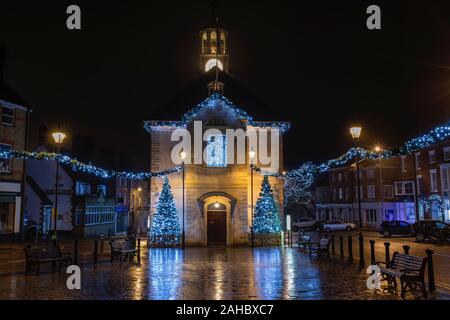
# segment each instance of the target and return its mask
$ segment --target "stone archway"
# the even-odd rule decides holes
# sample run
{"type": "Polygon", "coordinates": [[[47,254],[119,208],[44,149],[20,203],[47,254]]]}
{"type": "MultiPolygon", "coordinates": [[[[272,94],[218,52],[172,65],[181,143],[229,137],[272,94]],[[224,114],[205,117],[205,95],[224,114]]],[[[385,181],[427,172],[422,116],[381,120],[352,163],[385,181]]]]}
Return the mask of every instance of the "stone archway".
{"type": "Polygon", "coordinates": [[[198,205],[202,216],[204,216],[205,212],[204,208],[205,202],[208,198],[215,197],[222,197],[228,199],[231,205],[231,207],[230,214],[233,215],[236,207],[237,201],[237,199],[236,199],[230,195],[224,192],[209,192],[197,199],[198,205]]]}

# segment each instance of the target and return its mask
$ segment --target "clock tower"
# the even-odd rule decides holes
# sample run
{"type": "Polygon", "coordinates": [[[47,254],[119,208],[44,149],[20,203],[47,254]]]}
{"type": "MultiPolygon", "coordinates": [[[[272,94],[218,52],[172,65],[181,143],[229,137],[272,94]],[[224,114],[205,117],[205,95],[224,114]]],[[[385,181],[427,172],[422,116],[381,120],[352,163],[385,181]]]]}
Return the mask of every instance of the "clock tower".
{"type": "Polygon", "coordinates": [[[229,74],[228,33],[221,25],[218,18],[217,18],[209,24],[202,30],[200,32],[200,69],[203,72],[207,72],[216,66],[221,70],[229,74]]]}

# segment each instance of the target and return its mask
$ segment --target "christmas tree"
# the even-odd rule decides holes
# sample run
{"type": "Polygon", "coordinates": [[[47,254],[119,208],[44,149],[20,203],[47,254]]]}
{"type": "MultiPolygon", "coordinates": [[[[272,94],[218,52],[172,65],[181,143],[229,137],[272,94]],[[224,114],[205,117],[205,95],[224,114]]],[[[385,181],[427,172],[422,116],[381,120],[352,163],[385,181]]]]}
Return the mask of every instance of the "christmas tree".
{"type": "Polygon", "coordinates": [[[278,207],[276,204],[268,177],[264,176],[261,190],[259,199],[257,201],[255,210],[254,214],[253,225],[253,230],[255,234],[276,234],[281,232],[281,226],[278,207]]]}
{"type": "Polygon", "coordinates": [[[168,178],[166,176],[164,183],[155,214],[154,214],[152,227],[150,235],[150,238],[153,245],[164,246],[173,246],[179,244],[181,237],[181,231],[178,219],[178,214],[168,178]]]}

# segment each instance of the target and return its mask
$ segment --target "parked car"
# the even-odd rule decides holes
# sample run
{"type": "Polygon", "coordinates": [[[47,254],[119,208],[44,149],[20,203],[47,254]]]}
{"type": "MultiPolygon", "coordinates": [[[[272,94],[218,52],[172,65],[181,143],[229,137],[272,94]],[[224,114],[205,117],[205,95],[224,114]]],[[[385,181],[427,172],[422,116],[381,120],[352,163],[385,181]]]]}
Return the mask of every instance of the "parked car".
{"type": "Polygon", "coordinates": [[[406,236],[410,236],[412,232],[412,226],[410,223],[403,221],[383,221],[380,227],[379,232],[381,234],[385,237],[390,237],[394,235],[406,236]]]}
{"type": "Polygon", "coordinates": [[[348,231],[353,230],[357,228],[356,224],[352,223],[347,223],[341,220],[340,220],[334,219],[336,220],[331,220],[326,222],[322,225],[322,229],[326,231],[342,231],[346,230],[348,231]]]}
{"type": "Polygon", "coordinates": [[[413,226],[413,234],[416,238],[417,241],[431,240],[444,241],[450,239],[450,225],[444,222],[437,220],[422,220],[417,222],[413,226]]]}
{"type": "Polygon", "coordinates": [[[319,223],[315,220],[311,218],[303,217],[305,218],[299,218],[299,220],[298,221],[293,223],[292,226],[293,232],[296,232],[300,230],[311,229],[313,230],[317,228],[318,224],[319,223]]]}

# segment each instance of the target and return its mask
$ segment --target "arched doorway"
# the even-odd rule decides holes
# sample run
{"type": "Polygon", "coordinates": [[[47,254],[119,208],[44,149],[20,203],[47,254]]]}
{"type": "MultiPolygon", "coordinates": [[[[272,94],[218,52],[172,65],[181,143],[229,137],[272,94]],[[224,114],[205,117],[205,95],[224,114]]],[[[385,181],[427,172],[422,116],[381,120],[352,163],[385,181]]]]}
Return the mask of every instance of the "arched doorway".
{"type": "Polygon", "coordinates": [[[211,204],[207,206],[207,241],[208,245],[227,245],[227,206],[221,203],[217,202],[211,204]]]}

